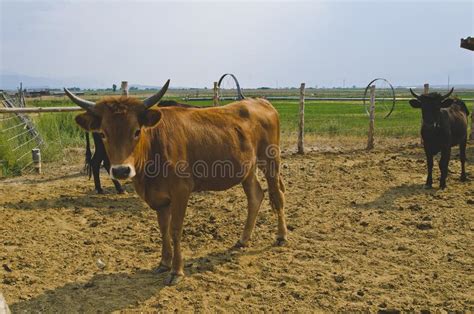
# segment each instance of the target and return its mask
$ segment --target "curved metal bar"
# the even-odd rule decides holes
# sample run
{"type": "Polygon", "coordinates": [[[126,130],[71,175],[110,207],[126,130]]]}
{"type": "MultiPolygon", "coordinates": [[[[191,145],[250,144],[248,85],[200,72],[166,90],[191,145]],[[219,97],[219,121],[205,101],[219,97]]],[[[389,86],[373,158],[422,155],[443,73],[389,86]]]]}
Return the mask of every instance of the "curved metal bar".
{"type": "Polygon", "coordinates": [[[238,97],[238,100],[241,100],[245,98],[245,97],[242,92],[240,85],[237,79],[234,74],[230,73],[224,73],[220,78],[218,82],[218,87],[220,88],[221,83],[224,78],[229,75],[230,76],[232,77],[236,85],[238,97]]]}
{"type": "Polygon", "coordinates": [[[388,118],[394,110],[396,98],[395,100],[395,91],[392,85],[387,79],[381,78],[374,78],[366,87],[364,93],[363,101],[364,105],[366,108],[366,112],[369,116],[369,112],[366,105],[367,94],[370,87],[373,83],[380,80],[385,82],[390,86],[392,93],[392,106],[390,110],[384,118],[388,118]]]}

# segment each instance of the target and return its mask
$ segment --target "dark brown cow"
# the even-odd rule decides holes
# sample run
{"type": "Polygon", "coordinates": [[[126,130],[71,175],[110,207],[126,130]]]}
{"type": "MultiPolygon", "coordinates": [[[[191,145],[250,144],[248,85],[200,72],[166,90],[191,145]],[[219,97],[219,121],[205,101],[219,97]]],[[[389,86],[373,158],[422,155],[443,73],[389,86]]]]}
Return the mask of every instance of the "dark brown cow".
{"type": "Polygon", "coordinates": [[[241,183],[248,199],[248,215],[242,235],[236,246],[244,246],[248,245],[264,195],[256,175],[256,169],[260,168],[266,176],[271,206],[278,216],[277,243],[281,245],[287,241],[287,231],[284,213],[284,186],[280,175],[279,124],[278,113],[268,101],[261,99],[248,99],[232,103],[225,106],[200,109],[171,107],[154,109],[149,109],[157,103],[167,90],[169,80],[159,93],[143,101],[131,97],[103,98],[96,104],[79,98],[66,90],[66,94],[77,104],[88,111],[77,116],[76,121],[84,130],[103,133],[105,147],[111,162],[111,176],[117,179],[132,179],[137,192],[151,208],[157,211],[163,243],[161,260],[158,272],[171,271],[164,283],[175,284],[184,276],[181,249],[181,238],[185,213],[190,194],[195,191],[224,190],[241,183]]]}
{"type": "Polygon", "coordinates": [[[458,145],[460,149],[461,173],[461,182],[466,180],[465,166],[466,156],[467,130],[467,117],[469,114],[467,107],[461,100],[449,98],[455,88],[445,95],[441,95],[438,93],[431,93],[418,96],[410,89],[411,94],[416,98],[409,101],[410,105],[415,108],[420,108],[422,111],[422,123],[421,132],[425,152],[427,160],[427,177],[425,187],[428,189],[432,187],[432,181],[433,157],[441,151],[441,156],[439,166],[441,174],[440,179],[440,189],[446,188],[446,181],[448,173],[448,168],[452,147],[458,145]]]}

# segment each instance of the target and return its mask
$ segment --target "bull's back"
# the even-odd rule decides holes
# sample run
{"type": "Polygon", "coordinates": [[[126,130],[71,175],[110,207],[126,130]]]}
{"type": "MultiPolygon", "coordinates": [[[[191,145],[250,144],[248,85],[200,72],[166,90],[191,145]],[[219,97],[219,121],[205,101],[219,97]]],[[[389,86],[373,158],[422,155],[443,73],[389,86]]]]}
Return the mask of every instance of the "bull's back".
{"type": "MultiPolygon", "coordinates": [[[[278,113],[268,101],[259,99],[247,99],[219,107],[182,111],[174,109],[172,113],[180,126],[179,135],[182,148],[176,150],[175,159],[186,159],[192,173],[196,190],[223,190],[239,183],[248,175],[250,168],[254,165],[260,152],[271,144],[278,145],[279,137],[279,126],[278,113]]],[[[180,146],[176,142],[174,147],[180,146]]]]}
{"type": "Polygon", "coordinates": [[[451,135],[451,142],[453,146],[465,141],[467,137],[467,126],[468,128],[467,119],[467,114],[464,108],[456,103],[446,110],[447,115],[448,113],[451,135]]]}

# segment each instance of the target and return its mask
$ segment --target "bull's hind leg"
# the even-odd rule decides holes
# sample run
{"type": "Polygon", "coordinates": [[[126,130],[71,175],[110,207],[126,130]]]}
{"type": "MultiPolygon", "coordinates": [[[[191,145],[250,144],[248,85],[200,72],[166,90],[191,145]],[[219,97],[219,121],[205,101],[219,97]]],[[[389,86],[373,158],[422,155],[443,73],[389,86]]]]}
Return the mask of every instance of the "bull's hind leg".
{"type": "Polygon", "coordinates": [[[464,140],[460,145],[460,153],[461,169],[461,173],[460,180],[462,181],[466,181],[467,179],[466,173],[465,171],[466,153],[466,140],[464,140]]]}
{"type": "Polygon", "coordinates": [[[285,189],[280,171],[280,158],[279,151],[275,154],[267,154],[265,163],[259,163],[259,168],[264,172],[267,182],[270,201],[270,204],[273,210],[278,216],[278,223],[276,245],[284,245],[287,241],[287,230],[284,209],[285,198],[284,195],[285,189]]]}
{"type": "Polygon", "coordinates": [[[256,174],[254,169],[247,179],[245,179],[242,183],[243,188],[246,194],[248,203],[248,211],[246,223],[242,234],[241,238],[236,245],[238,247],[247,246],[250,239],[255,226],[256,222],[257,215],[261,205],[264,195],[263,191],[257,179],[256,174]]]}

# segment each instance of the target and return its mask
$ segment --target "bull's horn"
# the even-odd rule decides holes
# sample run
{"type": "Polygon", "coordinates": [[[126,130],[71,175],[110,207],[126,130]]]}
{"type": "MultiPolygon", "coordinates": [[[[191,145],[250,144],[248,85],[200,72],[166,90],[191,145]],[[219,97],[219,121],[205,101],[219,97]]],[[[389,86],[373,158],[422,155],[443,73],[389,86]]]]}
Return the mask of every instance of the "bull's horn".
{"type": "Polygon", "coordinates": [[[415,97],[417,100],[419,97],[411,88],[409,89],[413,97],[415,97]]]}
{"type": "Polygon", "coordinates": [[[443,99],[447,98],[453,93],[454,89],[454,86],[447,94],[443,96],[443,99]]]}
{"type": "Polygon", "coordinates": [[[163,86],[159,92],[154,95],[151,96],[143,101],[145,108],[146,109],[147,109],[158,103],[161,98],[163,97],[167,90],[169,86],[170,80],[168,79],[164,86],[163,86]]]}
{"type": "Polygon", "coordinates": [[[67,96],[76,104],[82,108],[87,110],[88,111],[92,111],[95,106],[95,103],[91,101],[85,100],[78,97],[72,93],[66,88],[64,88],[64,91],[67,96]]]}

